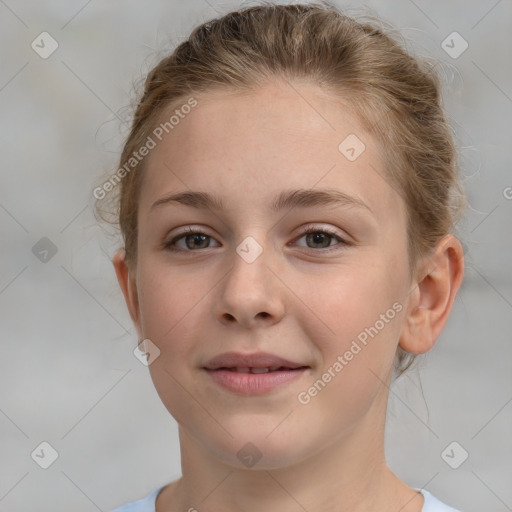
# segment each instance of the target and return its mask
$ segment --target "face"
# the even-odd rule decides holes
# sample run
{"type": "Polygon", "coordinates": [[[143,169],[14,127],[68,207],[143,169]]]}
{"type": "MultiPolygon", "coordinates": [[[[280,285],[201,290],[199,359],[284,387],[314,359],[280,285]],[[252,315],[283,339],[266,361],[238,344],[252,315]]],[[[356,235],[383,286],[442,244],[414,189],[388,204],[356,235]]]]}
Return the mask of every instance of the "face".
{"type": "Polygon", "coordinates": [[[257,467],[275,468],[290,465],[349,438],[373,417],[375,426],[383,421],[388,382],[404,318],[410,288],[405,205],[400,196],[383,178],[385,171],[377,144],[349,111],[315,85],[272,83],[252,93],[212,92],[196,97],[198,104],[147,156],[138,214],[138,258],[136,270],[137,328],[141,339],[149,339],[161,352],[148,368],[159,395],[184,432],[206,452],[233,466],[244,467],[242,446],[248,454],[256,448],[263,455],[257,467]],[[216,199],[210,204],[193,197],[196,191],[216,199]],[[339,149],[339,145],[352,133],[365,145],[364,152],[353,135],[339,149]],[[173,201],[169,196],[186,192],[190,194],[173,201]],[[222,357],[232,352],[240,358],[222,357]]]}

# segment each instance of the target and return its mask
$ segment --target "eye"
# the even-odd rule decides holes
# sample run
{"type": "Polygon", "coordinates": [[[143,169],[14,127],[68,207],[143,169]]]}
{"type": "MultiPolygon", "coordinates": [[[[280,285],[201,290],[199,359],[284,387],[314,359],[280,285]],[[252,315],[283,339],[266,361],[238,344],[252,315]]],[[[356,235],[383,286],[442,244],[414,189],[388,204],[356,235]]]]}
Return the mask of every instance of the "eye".
{"type": "Polygon", "coordinates": [[[172,251],[180,251],[189,252],[195,249],[205,249],[209,247],[209,241],[214,239],[198,229],[188,227],[185,231],[175,237],[170,241],[164,244],[163,248],[172,251]],[[180,246],[177,244],[182,241],[185,243],[180,246]]]}
{"type": "MultiPolygon", "coordinates": [[[[310,249],[320,249],[324,252],[329,252],[340,249],[341,247],[330,248],[334,245],[346,246],[351,245],[347,241],[340,237],[335,231],[328,228],[308,225],[301,229],[302,233],[298,240],[305,238],[306,242],[306,247],[310,249]],[[339,244],[332,244],[335,238],[338,240],[339,244]]],[[[196,250],[211,248],[210,243],[214,239],[199,229],[187,227],[185,231],[178,235],[168,242],[163,243],[163,248],[170,251],[180,252],[196,252],[196,250]]],[[[298,245],[304,247],[304,245],[298,245]]]]}
{"type": "Polygon", "coordinates": [[[347,241],[342,238],[333,230],[323,227],[317,227],[308,225],[302,228],[302,234],[298,240],[305,238],[306,244],[312,244],[305,246],[311,249],[323,249],[325,253],[340,249],[341,247],[331,249],[334,239],[338,240],[340,246],[345,246],[350,245],[347,241]]]}

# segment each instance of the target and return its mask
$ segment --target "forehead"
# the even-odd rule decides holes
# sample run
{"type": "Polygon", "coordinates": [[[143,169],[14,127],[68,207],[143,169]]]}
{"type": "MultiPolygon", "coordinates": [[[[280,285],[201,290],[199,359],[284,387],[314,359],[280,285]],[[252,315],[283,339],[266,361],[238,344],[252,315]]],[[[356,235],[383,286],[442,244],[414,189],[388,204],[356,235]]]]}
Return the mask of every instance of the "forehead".
{"type": "MultiPolygon", "coordinates": [[[[238,197],[245,197],[245,206],[249,207],[248,199],[255,201],[276,196],[282,189],[322,186],[336,188],[345,193],[366,198],[368,203],[379,202],[381,208],[397,206],[397,193],[388,184],[378,144],[362,127],[360,122],[341,99],[325,92],[316,85],[280,81],[272,83],[250,92],[222,89],[196,95],[197,105],[156,144],[146,161],[141,198],[140,210],[146,209],[165,192],[207,189],[219,196],[238,191],[238,197]]],[[[177,107],[173,106],[172,110],[161,115],[164,122],[177,107]]]]}

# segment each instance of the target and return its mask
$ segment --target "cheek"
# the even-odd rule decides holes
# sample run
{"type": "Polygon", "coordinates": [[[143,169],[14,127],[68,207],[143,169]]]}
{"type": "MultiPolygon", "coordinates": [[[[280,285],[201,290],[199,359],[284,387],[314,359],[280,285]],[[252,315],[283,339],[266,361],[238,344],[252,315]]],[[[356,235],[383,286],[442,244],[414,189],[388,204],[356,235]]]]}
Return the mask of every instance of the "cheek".
{"type": "Polygon", "coordinates": [[[302,319],[301,327],[315,343],[321,363],[310,382],[310,387],[304,387],[302,396],[296,398],[314,416],[322,417],[329,410],[335,431],[356,421],[371,405],[380,391],[384,391],[382,382],[387,382],[389,373],[392,369],[405,309],[403,305],[406,277],[407,261],[401,254],[368,254],[368,258],[362,257],[356,262],[349,264],[330,274],[326,288],[313,287],[313,280],[306,282],[299,295],[307,298],[305,302],[321,321],[312,321],[313,315],[308,314],[306,320],[302,319]]]}
{"type": "Polygon", "coordinates": [[[209,301],[212,285],[207,280],[197,279],[193,280],[187,275],[175,268],[157,268],[155,264],[149,264],[140,271],[140,285],[139,302],[143,335],[157,345],[160,350],[159,365],[154,366],[161,371],[166,370],[174,375],[179,376],[194,363],[193,357],[197,342],[197,329],[206,324],[209,320],[205,317],[206,305],[209,301]]]}
{"type": "MultiPolygon", "coordinates": [[[[393,310],[393,304],[402,302],[404,294],[403,271],[398,270],[399,265],[391,269],[386,261],[379,262],[375,256],[366,260],[362,259],[335,269],[323,278],[318,275],[297,279],[296,293],[308,307],[309,313],[305,316],[297,316],[303,323],[304,330],[309,329],[310,338],[314,339],[320,334],[327,345],[324,347],[329,354],[347,349],[351,341],[359,336],[364,339],[365,329],[377,324],[378,331],[391,331],[390,325],[400,323],[395,320],[398,305],[393,310]]],[[[392,331],[396,333],[396,327],[392,331]]]]}
{"type": "Polygon", "coordinates": [[[139,302],[143,335],[154,343],[160,351],[159,355],[149,366],[150,375],[156,390],[162,402],[178,423],[188,424],[196,413],[201,423],[205,421],[204,412],[192,410],[194,402],[190,397],[198,394],[189,378],[194,360],[194,353],[197,348],[197,328],[205,324],[205,306],[210,288],[201,280],[192,281],[177,269],[165,267],[159,268],[154,264],[141,265],[139,275],[139,302]]]}
{"type": "Polygon", "coordinates": [[[177,268],[167,267],[154,261],[150,261],[142,265],[138,276],[140,285],[139,290],[139,303],[141,314],[141,320],[144,334],[149,338],[154,337],[156,341],[165,344],[170,340],[177,338],[178,333],[183,335],[183,327],[190,323],[202,308],[200,303],[208,294],[210,290],[208,284],[204,280],[191,279],[190,275],[182,272],[177,268]]]}
{"type": "Polygon", "coordinates": [[[328,326],[321,331],[325,335],[319,336],[317,328],[323,323],[303,321],[302,328],[315,342],[321,364],[312,377],[309,386],[304,387],[296,398],[301,408],[314,424],[325,421],[334,438],[351,428],[366,414],[378,396],[387,391],[383,382],[387,382],[389,373],[392,368],[403,318],[402,293],[400,283],[400,274],[386,272],[384,266],[377,265],[367,266],[355,267],[329,280],[328,293],[318,291],[309,295],[308,304],[328,326]]]}

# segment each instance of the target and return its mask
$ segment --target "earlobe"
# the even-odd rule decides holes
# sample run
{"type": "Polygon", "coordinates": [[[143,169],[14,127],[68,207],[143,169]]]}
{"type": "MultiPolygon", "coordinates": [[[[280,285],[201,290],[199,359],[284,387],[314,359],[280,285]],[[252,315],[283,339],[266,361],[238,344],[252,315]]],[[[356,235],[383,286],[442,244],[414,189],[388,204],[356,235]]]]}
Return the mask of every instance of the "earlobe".
{"type": "Polygon", "coordinates": [[[414,288],[410,295],[409,305],[406,322],[400,337],[399,346],[409,352],[417,354],[425,353],[433,347],[447,321],[464,274],[464,256],[462,246],[458,240],[452,235],[446,235],[437,245],[431,256],[427,258],[422,267],[419,279],[413,284],[414,288]]]}
{"type": "Polygon", "coordinates": [[[118,281],[126,302],[130,316],[140,339],[142,335],[140,324],[140,317],[138,295],[135,280],[129,271],[125,258],[125,249],[118,249],[115,253],[112,259],[118,281]]]}

